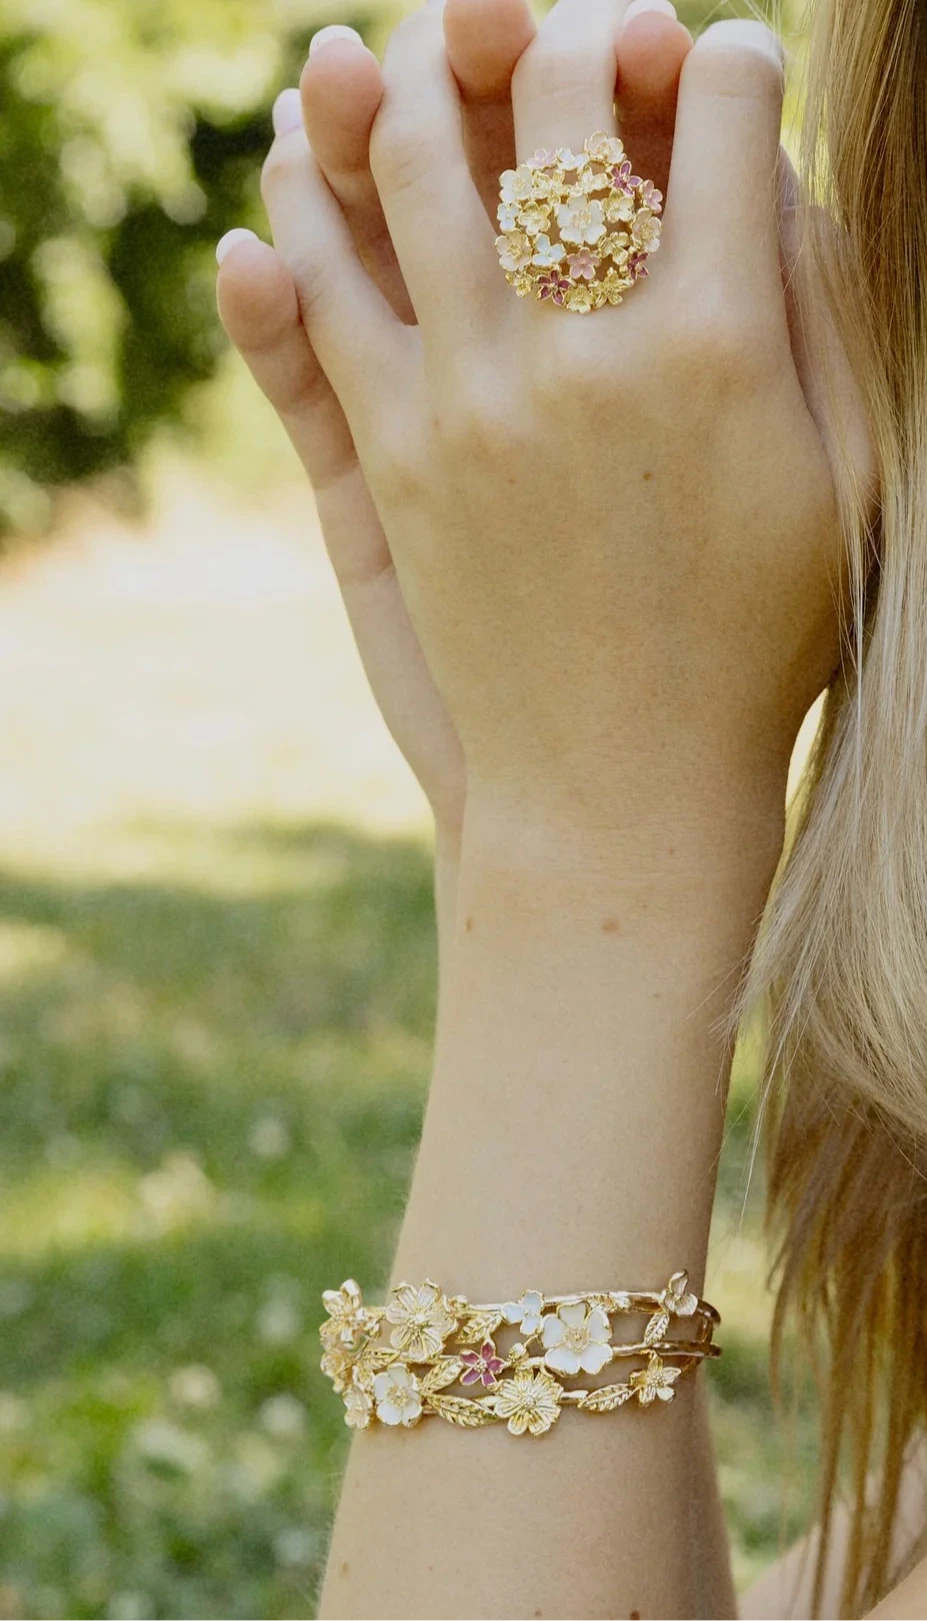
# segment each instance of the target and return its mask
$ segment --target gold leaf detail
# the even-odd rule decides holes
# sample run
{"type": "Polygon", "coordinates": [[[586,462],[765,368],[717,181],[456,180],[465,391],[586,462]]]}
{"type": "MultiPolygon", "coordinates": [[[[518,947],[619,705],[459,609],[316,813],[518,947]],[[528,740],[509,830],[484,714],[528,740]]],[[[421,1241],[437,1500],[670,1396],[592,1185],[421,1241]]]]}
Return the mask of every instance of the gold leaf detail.
{"type": "Polygon", "coordinates": [[[375,1375],[395,1363],[397,1354],[385,1347],[367,1347],[361,1354],[356,1364],[356,1377],[360,1382],[365,1384],[370,1383],[375,1375]]]}
{"type": "Polygon", "coordinates": [[[658,1308],[654,1313],[647,1324],[643,1336],[643,1343],[647,1345],[654,1345],[664,1339],[669,1325],[670,1315],[664,1308],[658,1308]]]}
{"type": "Polygon", "coordinates": [[[452,1384],[458,1379],[463,1367],[461,1359],[454,1357],[442,1357],[424,1374],[420,1378],[421,1395],[425,1396],[441,1390],[452,1384]]]}
{"type": "Polygon", "coordinates": [[[578,1409],[591,1412],[609,1412],[616,1409],[632,1398],[634,1392],[629,1384],[617,1384],[586,1392],[577,1404],[578,1409]]]}
{"type": "Polygon", "coordinates": [[[481,1402],[455,1396],[432,1394],[427,1399],[428,1408],[452,1424],[461,1427],[481,1427],[496,1422],[496,1416],[492,1410],[481,1402]]]}
{"type": "Polygon", "coordinates": [[[482,1344],[485,1340],[492,1337],[502,1320],[502,1313],[489,1311],[474,1313],[458,1328],[455,1338],[462,1345],[482,1344]]]}

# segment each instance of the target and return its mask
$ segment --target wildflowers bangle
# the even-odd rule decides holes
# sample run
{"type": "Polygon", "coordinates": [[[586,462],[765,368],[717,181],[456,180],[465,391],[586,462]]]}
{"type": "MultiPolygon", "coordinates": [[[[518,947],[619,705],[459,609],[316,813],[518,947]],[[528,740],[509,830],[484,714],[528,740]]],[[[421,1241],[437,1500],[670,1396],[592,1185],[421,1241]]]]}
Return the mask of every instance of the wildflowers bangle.
{"type": "Polygon", "coordinates": [[[410,1428],[429,1415],[468,1429],[505,1421],[510,1433],[540,1435],[550,1430],[568,1405],[590,1413],[607,1413],[635,1400],[642,1407],[671,1402],[678,1379],[721,1351],[711,1338],[720,1318],[715,1308],[689,1291],[687,1272],[679,1271],[661,1291],[596,1291],[546,1296],[532,1289],[501,1305],[475,1305],[427,1280],[422,1285],[398,1284],[384,1306],[366,1306],[353,1279],[322,1296],[328,1315],[319,1332],[323,1349],[321,1367],[343,1399],[345,1423],[363,1430],[375,1424],[410,1428]],[[591,1385],[576,1384],[582,1376],[599,1376],[612,1362],[635,1361],[625,1382],[591,1385]],[[638,1337],[615,1341],[613,1318],[647,1318],[638,1337]],[[688,1321],[692,1333],[676,1338],[675,1321],[688,1321]]]}

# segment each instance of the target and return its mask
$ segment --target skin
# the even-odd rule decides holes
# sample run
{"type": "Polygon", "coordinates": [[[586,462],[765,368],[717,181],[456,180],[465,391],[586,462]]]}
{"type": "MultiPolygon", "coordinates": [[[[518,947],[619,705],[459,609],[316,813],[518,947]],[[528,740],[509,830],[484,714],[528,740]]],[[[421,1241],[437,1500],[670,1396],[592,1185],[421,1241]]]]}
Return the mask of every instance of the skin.
{"type": "MultiPolygon", "coordinates": [[[[552,1290],[592,1278],[646,1280],[685,1264],[701,1288],[730,1054],[717,1034],[780,853],[785,775],[797,724],[836,663],[842,564],[824,422],[794,301],[800,289],[776,207],[781,79],[770,59],[732,47],[699,53],[672,18],[640,17],[619,32],[621,7],[560,0],[537,39],[521,6],[449,0],[443,19],[432,6],[402,27],[381,73],[362,45],[332,41],[310,59],[301,86],[305,127],[279,136],[264,175],[278,251],[242,242],[219,274],[222,316],[305,460],[362,655],[384,712],[435,807],[445,964],[433,1089],[395,1275],[431,1276],[485,1299],[530,1282],[552,1290]],[[495,266],[485,209],[511,156],[512,100],[519,155],[609,126],[616,73],[626,145],[673,205],[649,285],[591,323],[515,302],[495,266]],[[456,277],[443,277],[421,220],[435,221],[456,277]],[[499,22],[497,32],[472,26],[477,5],[499,22]]],[[[703,1399],[693,1382],[660,1424],[629,1410],[626,1424],[570,1425],[535,1453],[495,1430],[468,1449],[446,1426],[426,1426],[408,1447],[383,1434],[362,1437],[348,1470],[323,1603],[324,1614],[733,1614],[733,1601],[703,1399]],[[462,1550],[460,1526],[482,1526],[462,1550]]]]}
{"type": "MultiPolygon", "coordinates": [[[[314,352],[300,316],[296,285],[280,253],[252,238],[238,244],[221,267],[218,286],[220,312],[227,330],[282,422],[312,482],[325,538],[375,696],[398,744],[419,779],[434,811],[446,913],[453,910],[456,861],[465,796],[463,759],[455,733],[410,626],[378,516],[370,499],[344,414],[314,352]]],[[[335,37],[309,57],[300,85],[306,133],[319,168],[344,211],[360,256],[399,313],[408,318],[410,308],[369,166],[369,138],[384,91],[380,66],[361,41],[335,37]]],[[[515,160],[510,90],[513,69],[537,30],[522,0],[449,0],[443,12],[447,57],[462,92],[469,152],[478,188],[494,209],[500,171],[515,160]]],[[[615,30],[616,76],[631,119],[623,124],[624,137],[656,184],[666,188],[679,71],[692,42],[690,32],[669,17],[651,14],[615,30]]]]}

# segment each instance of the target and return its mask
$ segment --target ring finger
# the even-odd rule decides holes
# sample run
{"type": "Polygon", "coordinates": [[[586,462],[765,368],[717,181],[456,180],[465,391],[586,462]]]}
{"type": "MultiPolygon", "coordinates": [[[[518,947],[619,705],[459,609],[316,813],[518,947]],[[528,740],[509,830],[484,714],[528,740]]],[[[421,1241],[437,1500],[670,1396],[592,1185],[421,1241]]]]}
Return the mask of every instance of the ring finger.
{"type": "Polygon", "coordinates": [[[537,150],[564,147],[581,150],[585,137],[600,130],[615,134],[616,38],[626,0],[558,0],[532,43],[520,59],[513,75],[512,94],[518,160],[523,162],[537,150]]]}

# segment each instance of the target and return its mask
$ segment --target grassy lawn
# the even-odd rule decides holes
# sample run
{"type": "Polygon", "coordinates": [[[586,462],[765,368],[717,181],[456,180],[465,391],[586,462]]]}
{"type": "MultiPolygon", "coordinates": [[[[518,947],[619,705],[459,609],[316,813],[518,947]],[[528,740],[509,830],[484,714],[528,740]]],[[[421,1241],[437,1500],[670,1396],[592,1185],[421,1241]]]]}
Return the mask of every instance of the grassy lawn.
{"type": "MultiPolygon", "coordinates": [[[[260,514],[226,511],[208,491],[186,486],[166,495],[150,533],[124,534],[98,514],[80,515],[59,550],[0,579],[0,676],[9,699],[0,722],[0,1072],[4,1097],[0,1208],[0,1615],[12,1617],[309,1616],[347,1431],[317,1368],[318,1293],[350,1271],[372,1290],[382,1284],[408,1175],[427,1075],[434,990],[430,872],[421,802],[371,710],[302,494],[260,514]]],[[[708,1288],[725,1315],[724,1357],[709,1369],[722,1476],[739,1580],[759,1572],[802,1518],[804,1488],[798,1478],[782,1522],[783,1447],[770,1405],[765,1354],[768,1312],[755,1185],[743,1211],[743,1170],[751,1123],[752,1071],[746,1052],[736,1068],[708,1288]]]]}

